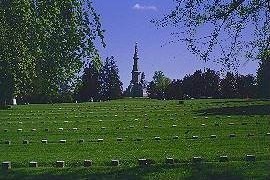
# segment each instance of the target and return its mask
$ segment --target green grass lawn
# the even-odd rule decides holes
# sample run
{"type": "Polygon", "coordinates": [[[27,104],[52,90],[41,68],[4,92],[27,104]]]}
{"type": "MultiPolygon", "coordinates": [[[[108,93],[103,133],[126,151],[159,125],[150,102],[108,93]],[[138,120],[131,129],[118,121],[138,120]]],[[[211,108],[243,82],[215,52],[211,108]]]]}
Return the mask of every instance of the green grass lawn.
{"type": "Polygon", "coordinates": [[[139,179],[143,178],[164,179],[270,179],[270,135],[266,135],[270,132],[270,101],[248,100],[189,100],[180,105],[177,101],[163,101],[144,99],[123,99],[109,102],[72,104],[36,105],[17,106],[7,110],[0,110],[0,162],[11,161],[13,167],[9,172],[0,172],[0,179],[44,179],[48,178],[77,179],[81,178],[100,179],[139,179]],[[149,158],[154,163],[149,167],[138,167],[138,158],[149,158]],[[58,159],[65,161],[66,167],[62,169],[55,168],[55,163],[58,159]],[[246,162],[244,157],[248,154],[256,155],[256,162],[246,162]],[[86,158],[93,161],[93,166],[89,168],[83,168],[83,162],[86,158]],[[194,156],[202,156],[203,164],[195,164],[191,162],[194,156]],[[176,165],[168,165],[164,163],[167,156],[175,159],[176,165]],[[121,162],[119,167],[111,167],[111,159],[117,159],[121,162]],[[29,168],[29,161],[37,161],[39,168],[29,168]],[[219,156],[227,155],[230,162],[219,162],[219,156]],[[45,139],[49,142],[46,145],[40,142],[45,139]],[[23,140],[28,140],[30,144],[23,144],[23,140]],[[66,140],[66,143],[59,143],[60,140],[66,140]],[[79,143],[79,139],[83,139],[84,143],[79,143]],[[216,138],[211,138],[210,135],[216,135],[216,138]],[[228,137],[233,133],[236,137],[228,137]],[[117,141],[117,138],[122,138],[122,141],[117,141]],[[98,139],[103,139],[103,142],[98,142],[98,139]],[[10,145],[5,143],[10,140],[10,145]],[[193,136],[198,136],[195,140],[193,136]],[[156,140],[158,136],[161,140],[156,140]]]}

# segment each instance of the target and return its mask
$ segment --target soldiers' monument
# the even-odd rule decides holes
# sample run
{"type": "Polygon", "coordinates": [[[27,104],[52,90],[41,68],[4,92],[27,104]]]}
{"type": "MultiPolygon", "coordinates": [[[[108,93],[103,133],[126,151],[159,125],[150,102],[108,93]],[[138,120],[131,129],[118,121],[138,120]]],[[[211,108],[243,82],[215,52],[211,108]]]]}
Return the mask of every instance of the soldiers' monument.
{"type": "Polygon", "coordinates": [[[143,97],[143,86],[141,82],[140,77],[141,72],[138,69],[138,59],[139,61],[138,52],[138,45],[136,42],[135,47],[135,51],[133,59],[134,60],[132,72],[132,81],[131,79],[130,84],[126,90],[127,96],[134,97],[143,97]]]}

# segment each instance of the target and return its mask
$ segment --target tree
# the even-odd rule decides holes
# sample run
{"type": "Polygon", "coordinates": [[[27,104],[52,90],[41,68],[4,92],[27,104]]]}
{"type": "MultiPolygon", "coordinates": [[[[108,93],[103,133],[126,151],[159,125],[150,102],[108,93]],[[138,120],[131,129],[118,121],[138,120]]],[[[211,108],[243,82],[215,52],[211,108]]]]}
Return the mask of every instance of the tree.
{"type": "Polygon", "coordinates": [[[181,80],[176,80],[174,79],[170,84],[168,88],[167,89],[166,95],[167,99],[182,99],[184,98],[183,87],[183,81],[181,80]]]}
{"type": "Polygon", "coordinates": [[[169,86],[171,82],[171,80],[167,77],[164,75],[162,71],[155,71],[153,78],[153,79],[150,83],[147,91],[149,95],[149,97],[161,99],[164,99],[166,94],[166,91],[169,86]]]}
{"type": "Polygon", "coordinates": [[[256,91],[256,83],[255,78],[254,76],[249,74],[250,75],[237,75],[235,76],[236,80],[236,85],[237,97],[240,98],[255,98],[257,94],[256,91]]]}
{"type": "Polygon", "coordinates": [[[5,93],[0,93],[1,101],[7,101],[12,97],[18,96],[22,99],[31,96],[35,96],[34,99],[38,99],[45,102],[52,101],[58,93],[61,86],[69,84],[84,65],[99,55],[94,43],[97,37],[101,38],[101,43],[105,46],[103,39],[104,39],[99,16],[93,7],[90,0],[73,0],[53,1],[41,0],[37,1],[33,0],[26,1],[24,0],[4,1],[0,1],[0,62],[0,81],[1,88],[5,93]],[[9,81],[4,80],[7,76],[9,81]]]}
{"type": "Polygon", "coordinates": [[[84,73],[82,76],[82,81],[80,85],[79,84],[79,89],[77,95],[76,94],[78,100],[81,101],[88,101],[92,100],[96,101],[100,99],[99,95],[100,85],[100,80],[99,82],[100,76],[100,69],[98,69],[96,65],[95,66],[93,62],[91,62],[88,67],[84,69],[84,73]]]}
{"type": "Polygon", "coordinates": [[[270,78],[270,55],[269,58],[267,60],[263,60],[260,64],[260,68],[258,70],[257,75],[258,87],[258,91],[259,97],[266,98],[270,98],[270,82],[269,84],[270,78]]]}
{"type": "Polygon", "coordinates": [[[270,56],[270,23],[270,0],[234,0],[230,1],[222,0],[210,0],[206,1],[196,0],[176,0],[174,9],[160,20],[153,20],[152,22],[161,27],[172,26],[178,29],[173,33],[174,37],[173,42],[178,41],[186,42],[189,49],[195,54],[205,61],[212,59],[211,53],[216,51],[215,55],[221,54],[216,60],[222,63],[228,67],[238,64],[238,59],[235,57],[243,52],[249,58],[263,60],[270,56]]]}
{"type": "Polygon", "coordinates": [[[220,78],[218,73],[213,70],[209,69],[207,69],[206,72],[204,72],[202,76],[203,76],[204,86],[204,96],[208,97],[212,97],[217,98],[219,95],[219,88],[220,78]]]}
{"type": "Polygon", "coordinates": [[[110,100],[120,98],[122,95],[122,83],[120,80],[119,74],[119,70],[117,66],[113,56],[112,55],[109,59],[108,56],[105,61],[104,65],[101,70],[99,82],[100,84],[100,96],[102,100],[110,100]]]}
{"type": "Polygon", "coordinates": [[[140,82],[143,88],[147,88],[147,81],[145,79],[145,74],[143,71],[141,74],[140,82]]]}
{"type": "Polygon", "coordinates": [[[237,97],[236,80],[235,75],[233,73],[229,72],[228,71],[224,79],[221,80],[220,85],[220,94],[222,98],[233,98],[237,97]]]}

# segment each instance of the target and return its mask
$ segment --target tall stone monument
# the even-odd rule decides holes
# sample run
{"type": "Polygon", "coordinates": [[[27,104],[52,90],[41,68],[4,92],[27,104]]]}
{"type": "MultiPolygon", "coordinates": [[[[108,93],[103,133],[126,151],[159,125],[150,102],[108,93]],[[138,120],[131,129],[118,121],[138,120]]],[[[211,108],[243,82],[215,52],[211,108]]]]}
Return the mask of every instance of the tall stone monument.
{"type": "Polygon", "coordinates": [[[143,97],[143,88],[140,77],[141,72],[139,71],[138,66],[138,59],[139,61],[138,52],[138,45],[136,42],[135,46],[135,50],[133,58],[133,68],[131,73],[132,75],[132,81],[131,79],[130,84],[127,89],[127,95],[133,97],[143,97]]]}

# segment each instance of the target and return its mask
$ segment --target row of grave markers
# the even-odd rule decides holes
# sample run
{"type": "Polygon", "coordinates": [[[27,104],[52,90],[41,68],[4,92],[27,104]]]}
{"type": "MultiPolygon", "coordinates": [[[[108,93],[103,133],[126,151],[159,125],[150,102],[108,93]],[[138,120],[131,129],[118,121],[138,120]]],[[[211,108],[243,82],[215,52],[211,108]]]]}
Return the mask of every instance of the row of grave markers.
{"type": "MultiPolygon", "coordinates": [[[[80,129],[76,128],[71,128],[73,129],[69,129],[67,130],[71,130],[76,131],[80,129]]],[[[24,130],[20,128],[16,130],[18,131],[16,132],[21,132],[24,130]]],[[[135,126],[131,125],[127,128],[133,129],[131,128],[135,128],[135,126]]],[[[99,128],[102,130],[104,130],[107,128],[104,126],[99,128]]],[[[65,129],[61,127],[57,129],[60,131],[62,131],[65,129]]],[[[34,128],[30,130],[34,132],[38,130],[34,128]]],[[[178,126],[175,124],[173,124],[172,127],[175,128],[178,126]]],[[[207,125],[205,124],[201,124],[202,127],[204,127],[207,125]]],[[[148,126],[144,126],[145,127],[142,127],[146,129],[150,127],[148,126]]],[[[49,128],[45,128],[45,131],[49,131],[49,128]]],[[[4,129],[4,132],[8,132],[8,129],[4,129]]],[[[234,125],[234,123],[230,123],[227,125],[234,125]]],[[[215,124],[215,126],[219,126],[219,124],[215,124]]],[[[99,122],[102,122],[102,120],[99,120],[99,122]]],[[[89,128],[86,129],[89,130],[89,128]]],[[[161,127],[163,126],[158,126],[161,127]]],[[[245,123],[244,125],[246,125],[245,123]]]]}
{"type": "MultiPolygon", "coordinates": [[[[187,139],[199,139],[199,136],[192,136],[189,138],[184,138],[187,139]]],[[[105,140],[101,138],[100,138],[95,141],[90,141],[93,142],[102,142],[105,140]]],[[[46,144],[48,143],[48,140],[47,139],[43,139],[42,141],[41,139],[41,143],[46,144]]],[[[66,139],[63,139],[59,140],[59,143],[66,143],[67,141],[66,139]]],[[[155,140],[160,141],[161,139],[161,137],[157,136],[152,139],[155,140]]],[[[28,140],[23,140],[23,144],[28,144],[31,142],[28,140]]],[[[84,143],[85,141],[84,139],[80,139],[79,138],[78,143],[84,143]]],[[[6,144],[11,145],[11,141],[7,140],[3,143],[6,144]]],[[[143,138],[135,138],[137,139],[133,139],[136,141],[143,141],[143,138]]],[[[236,134],[230,134],[229,137],[232,138],[236,137],[236,134]]],[[[210,138],[217,138],[217,135],[210,135],[209,139],[210,138]]],[[[173,136],[172,139],[179,139],[179,136],[173,136]]],[[[123,138],[116,138],[117,141],[123,141],[123,138]]],[[[254,136],[254,134],[248,134],[248,136],[254,136]]],[[[270,136],[270,133],[266,133],[267,136],[270,136]]]]}
{"type": "MultiPolygon", "coordinates": [[[[141,166],[147,166],[155,163],[153,160],[149,159],[138,159],[138,165],[141,166]]],[[[245,161],[250,162],[255,162],[256,160],[256,156],[254,155],[249,154],[245,156],[245,161]]],[[[7,170],[11,169],[11,162],[9,161],[4,161],[6,162],[2,162],[2,170],[7,170]]],[[[201,163],[203,162],[203,158],[200,156],[196,156],[192,158],[192,162],[195,163],[201,163]]],[[[56,161],[54,165],[57,168],[64,168],[65,166],[65,161],[56,161]]],[[[166,164],[170,164],[171,165],[179,163],[173,158],[166,158],[165,161],[166,164]]],[[[83,162],[83,166],[86,167],[90,167],[93,165],[93,161],[91,160],[84,160],[83,162]]],[[[227,155],[223,155],[219,157],[219,162],[229,162],[229,159],[227,155]]],[[[110,164],[112,165],[110,166],[119,166],[120,164],[120,160],[116,159],[112,159],[110,164]]],[[[29,167],[33,167],[37,168],[38,166],[38,162],[34,161],[30,161],[32,162],[29,162],[29,167]]]]}

